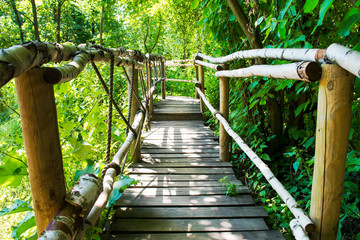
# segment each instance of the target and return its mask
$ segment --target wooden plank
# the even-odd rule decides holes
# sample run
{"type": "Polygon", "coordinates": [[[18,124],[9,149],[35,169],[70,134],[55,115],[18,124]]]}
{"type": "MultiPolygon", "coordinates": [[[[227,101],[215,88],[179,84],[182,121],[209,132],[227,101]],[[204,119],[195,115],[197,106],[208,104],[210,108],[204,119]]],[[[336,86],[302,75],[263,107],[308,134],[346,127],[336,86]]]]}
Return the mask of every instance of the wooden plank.
{"type": "Polygon", "coordinates": [[[208,163],[194,162],[190,163],[190,162],[185,163],[183,162],[175,162],[173,163],[157,163],[153,164],[149,163],[135,163],[131,164],[131,167],[137,168],[142,167],[149,168],[161,168],[186,167],[199,167],[203,168],[222,167],[228,167],[232,168],[232,164],[228,162],[227,163],[219,162],[208,163]]]}
{"type": "MultiPolygon", "coordinates": [[[[183,140],[177,139],[146,139],[142,142],[145,144],[145,143],[150,144],[170,144],[181,145],[185,145],[183,140]]],[[[192,145],[196,144],[201,145],[216,144],[218,145],[217,138],[213,139],[209,138],[207,139],[187,139],[186,144],[187,145],[192,145]]]]}
{"type": "Polygon", "coordinates": [[[149,149],[159,148],[172,150],[179,149],[219,149],[219,147],[215,141],[215,144],[205,144],[201,146],[193,145],[189,145],[179,144],[175,145],[163,144],[158,145],[154,144],[145,143],[142,145],[142,149],[144,150],[149,149]]]}
{"type": "Polygon", "coordinates": [[[173,153],[175,154],[167,153],[163,153],[165,154],[160,153],[148,154],[145,153],[141,155],[144,158],[187,158],[185,157],[192,158],[200,158],[219,157],[219,155],[215,153],[193,153],[195,154],[189,153],[179,154],[173,153]]]}
{"type": "MultiPolygon", "coordinates": [[[[169,180],[174,181],[186,181],[184,180],[191,181],[217,181],[222,178],[222,176],[214,175],[198,175],[200,174],[192,175],[184,175],[154,174],[155,175],[148,174],[144,175],[140,174],[129,174],[128,176],[132,178],[136,178],[138,180],[152,180],[156,179],[165,181],[169,180]]],[[[228,181],[237,180],[235,176],[233,175],[228,175],[228,181]]]]}
{"type": "Polygon", "coordinates": [[[266,230],[267,226],[262,218],[251,218],[247,219],[237,218],[226,218],[222,219],[121,219],[117,219],[113,221],[111,228],[111,232],[197,232],[220,231],[233,231],[256,230],[266,230]]]}
{"type": "Polygon", "coordinates": [[[212,158],[167,158],[169,159],[163,158],[142,158],[143,163],[144,162],[151,163],[164,163],[181,162],[186,162],[190,163],[195,162],[221,162],[219,158],[218,157],[214,158],[216,157],[212,158]]]}
{"type": "MultiPolygon", "coordinates": [[[[169,180],[165,181],[161,181],[156,179],[154,180],[147,181],[143,180],[135,186],[131,186],[135,188],[154,187],[162,188],[175,187],[221,187],[222,185],[223,184],[218,181],[171,181],[169,180]]],[[[231,182],[237,185],[242,185],[241,181],[237,180],[232,180],[231,182]]],[[[135,180],[139,180],[137,179],[135,178],[135,180]]]]}
{"type": "MultiPolygon", "coordinates": [[[[134,197],[141,195],[148,196],[188,196],[211,195],[226,195],[225,191],[222,187],[216,186],[218,187],[206,187],[203,186],[199,187],[172,187],[160,188],[156,187],[136,188],[132,187],[126,189],[125,194],[130,195],[134,197]]],[[[237,190],[239,194],[250,194],[250,190],[245,186],[237,186],[237,190]]]]}
{"type": "Polygon", "coordinates": [[[175,207],[188,206],[240,206],[253,205],[254,202],[250,195],[244,195],[232,196],[234,197],[220,195],[208,196],[202,196],[204,195],[196,196],[160,196],[150,197],[142,196],[134,197],[130,195],[128,196],[124,194],[120,199],[116,201],[115,206],[121,207],[122,206],[160,206],[171,206],[175,207]]]}
{"type": "Polygon", "coordinates": [[[150,135],[145,138],[148,140],[152,139],[157,140],[183,140],[181,141],[190,140],[201,140],[205,138],[208,139],[212,139],[214,140],[219,138],[217,137],[209,134],[205,134],[201,136],[193,134],[174,136],[172,136],[164,134],[165,135],[150,135]]]}
{"type": "Polygon", "coordinates": [[[138,234],[140,233],[128,234],[122,234],[110,235],[102,236],[101,239],[108,240],[143,240],[181,240],[185,239],[202,240],[276,240],[280,240],[285,239],[279,231],[271,230],[266,231],[255,231],[233,232],[217,232],[195,233],[146,233],[138,234]]]}
{"type": "Polygon", "coordinates": [[[196,153],[200,154],[203,153],[207,154],[210,153],[219,154],[219,149],[213,149],[209,148],[205,149],[185,149],[177,148],[173,149],[167,148],[153,149],[147,148],[149,149],[144,148],[141,152],[144,154],[151,154],[156,153],[167,154],[171,154],[190,153],[196,153]]]}
{"type": "Polygon", "coordinates": [[[225,174],[234,174],[232,168],[221,168],[217,167],[219,168],[205,168],[207,169],[201,168],[129,168],[126,170],[130,173],[147,174],[186,174],[186,175],[191,174],[214,174],[218,175],[225,174]]]}
{"type": "Polygon", "coordinates": [[[120,208],[116,210],[115,215],[116,219],[127,218],[131,219],[136,218],[155,218],[160,219],[164,218],[173,219],[180,219],[185,218],[189,219],[196,218],[233,218],[256,217],[266,217],[268,216],[266,212],[263,207],[257,206],[233,207],[225,207],[219,206],[221,207],[129,207],[131,208],[126,207],[120,208]]]}
{"type": "Polygon", "coordinates": [[[187,114],[181,113],[155,113],[153,117],[154,120],[175,120],[179,121],[188,120],[201,120],[202,118],[202,117],[201,113],[185,113],[187,114]]]}

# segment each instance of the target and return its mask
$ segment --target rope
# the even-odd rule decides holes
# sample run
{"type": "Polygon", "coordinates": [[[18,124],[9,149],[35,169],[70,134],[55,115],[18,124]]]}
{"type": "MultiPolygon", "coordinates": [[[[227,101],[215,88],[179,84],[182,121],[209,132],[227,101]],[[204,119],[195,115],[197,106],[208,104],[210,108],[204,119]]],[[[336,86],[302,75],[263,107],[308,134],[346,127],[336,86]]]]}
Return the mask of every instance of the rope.
{"type": "MultiPolygon", "coordinates": [[[[139,98],[137,94],[134,94],[135,97],[142,109],[145,110],[145,108],[139,98]]],[[[123,67],[124,73],[128,82],[130,85],[132,84],[130,79],[124,66],[123,67]]],[[[134,90],[134,89],[132,87],[131,92],[132,95],[134,90]]]]}
{"type": "MultiPolygon", "coordinates": [[[[134,84],[134,81],[135,67],[133,63],[131,70],[131,74],[130,91],[128,107],[129,108],[128,115],[127,121],[128,120],[130,122],[132,106],[132,100],[134,84]]],[[[129,129],[127,126],[126,131],[127,134],[129,130],[129,129]]]]}
{"type": "Polygon", "coordinates": [[[121,174],[122,171],[120,165],[114,162],[109,162],[111,163],[107,163],[104,167],[102,171],[102,179],[103,179],[105,175],[107,170],[110,168],[114,168],[116,172],[116,176],[119,176],[117,175],[121,174]]]}
{"type": "MultiPolygon", "coordinates": [[[[122,119],[134,134],[136,134],[136,131],[132,128],[130,124],[125,117],[122,112],[120,108],[117,103],[113,100],[112,102],[122,119]]],[[[93,62],[91,63],[103,87],[107,94],[109,94],[109,91],[95,63],[93,62]]]]}

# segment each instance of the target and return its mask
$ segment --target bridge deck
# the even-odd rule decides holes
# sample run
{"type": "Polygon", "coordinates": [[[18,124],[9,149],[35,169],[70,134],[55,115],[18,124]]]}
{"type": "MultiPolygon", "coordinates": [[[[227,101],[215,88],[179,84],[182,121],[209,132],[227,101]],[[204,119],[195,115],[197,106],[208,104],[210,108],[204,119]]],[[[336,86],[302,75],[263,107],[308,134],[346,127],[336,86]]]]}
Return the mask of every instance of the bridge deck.
{"type": "Polygon", "coordinates": [[[142,146],[142,154],[143,162],[134,164],[128,169],[131,177],[142,181],[139,185],[126,189],[124,194],[116,204],[116,212],[113,218],[107,236],[102,239],[195,239],[199,240],[206,239],[284,239],[279,231],[270,231],[264,220],[267,216],[263,207],[255,206],[249,190],[235,177],[230,163],[224,163],[219,160],[219,147],[213,132],[202,123],[198,100],[181,97],[168,97],[167,101],[162,99],[156,106],[154,119],[151,132],[147,133],[142,146]],[[226,175],[231,182],[238,185],[239,195],[234,197],[226,196],[219,179],[226,175]]]}

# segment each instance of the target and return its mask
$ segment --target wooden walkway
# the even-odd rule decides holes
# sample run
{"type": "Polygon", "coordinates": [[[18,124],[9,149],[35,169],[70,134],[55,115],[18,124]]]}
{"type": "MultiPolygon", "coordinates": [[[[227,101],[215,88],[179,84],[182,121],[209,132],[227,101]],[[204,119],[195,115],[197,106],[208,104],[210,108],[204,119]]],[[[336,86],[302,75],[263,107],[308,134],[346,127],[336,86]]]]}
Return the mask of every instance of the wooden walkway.
{"type": "Polygon", "coordinates": [[[102,239],[155,239],[164,240],[195,239],[199,240],[208,239],[284,239],[279,231],[270,231],[264,221],[267,215],[263,207],[255,206],[249,190],[235,177],[230,163],[224,163],[219,160],[219,149],[217,139],[209,128],[204,126],[201,115],[198,100],[181,97],[169,97],[156,104],[154,119],[151,132],[147,134],[142,146],[142,154],[143,162],[134,164],[130,167],[130,177],[142,181],[139,185],[125,190],[124,194],[118,201],[116,205],[117,209],[106,235],[102,239]],[[238,185],[239,196],[234,197],[226,196],[219,179],[227,175],[230,181],[238,185]]]}

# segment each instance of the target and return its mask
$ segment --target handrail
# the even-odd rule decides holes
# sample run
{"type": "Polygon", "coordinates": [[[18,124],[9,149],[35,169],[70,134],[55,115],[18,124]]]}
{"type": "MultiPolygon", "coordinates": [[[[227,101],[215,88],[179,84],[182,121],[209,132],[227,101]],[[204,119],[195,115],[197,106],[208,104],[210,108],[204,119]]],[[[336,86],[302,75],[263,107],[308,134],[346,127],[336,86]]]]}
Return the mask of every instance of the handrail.
{"type": "MultiPolygon", "coordinates": [[[[216,119],[227,120],[229,111],[229,77],[245,77],[260,76],[279,79],[284,78],[311,82],[320,80],[319,87],[318,118],[317,123],[315,160],[313,182],[312,187],[310,216],[315,225],[307,225],[298,218],[290,224],[297,239],[303,239],[304,234],[315,229],[315,235],[321,235],[322,239],[335,238],[339,219],[339,215],[344,178],[348,137],[350,132],[351,106],[353,97],[354,77],[349,72],[360,78],[360,53],[344,46],[334,43],[326,49],[279,49],[271,48],[240,51],[223,57],[216,58],[200,53],[194,55],[195,72],[196,90],[200,98],[201,107],[206,103],[203,95],[204,83],[204,71],[203,66],[214,69],[214,64],[224,64],[236,60],[245,59],[268,58],[292,61],[304,61],[300,63],[291,63],[279,65],[255,65],[245,68],[221,71],[215,71],[215,76],[219,78],[220,92],[220,110],[225,116],[220,115],[215,109],[210,109],[216,119]],[[202,59],[211,62],[203,64],[202,59]],[[301,229],[296,221],[300,223],[301,229]],[[329,176],[333,174],[335,177],[329,176]]],[[[231,130],[227,121],[220,121],[220,159],[228,162],[229,143],[228,136],[237,137],[236,133],[231,130]]],[[[236,141],[252,161],[258,157],[248,155],[249,151],[239,137],[236,141]]],[[[279,194],[285,202],[290,200],[279,194]]],[[[293,205],[296,211],[298,205],[293,205]]]]}
{"type": "Polygon", "coordinates": [[[322,49],[295,49],[287,48],[289,49],[275,48],[265,48],[263,49],[256,49],[239,51],[226,56],[222,57],[215,58],[201,53],[197,53],[194,55],[194,59],[204,59],[212,63],[224,64],[235,60],[244,59],[269,58],[283,60],[298,61],[306,61],[322,63],[326,63],[326,59],[324,54],[326,50],[322,49]]]}
{"type": "Polygon", "coordinates": [[[266,179],[288,207],[304,229],[308,232],[312,232],[316,229],[314,225],[310,219],[299,206],[296,201],[275,176],[270,169],[257,155],[242,139],[230,126],[227,120],[223,117],[221,113],[214,108],[206,98],[206,97],[199,87],[199,82],[196,81],[196,90],[203,101],[215,118],[219,120],[223,125],[226,131],[235,141],[244,152],[249,158],[257,167],[262,173],[266,179]]]}

